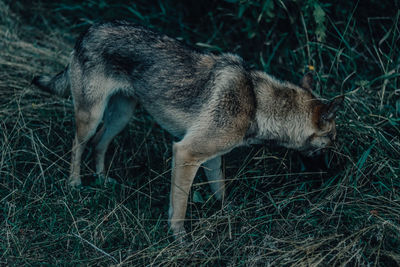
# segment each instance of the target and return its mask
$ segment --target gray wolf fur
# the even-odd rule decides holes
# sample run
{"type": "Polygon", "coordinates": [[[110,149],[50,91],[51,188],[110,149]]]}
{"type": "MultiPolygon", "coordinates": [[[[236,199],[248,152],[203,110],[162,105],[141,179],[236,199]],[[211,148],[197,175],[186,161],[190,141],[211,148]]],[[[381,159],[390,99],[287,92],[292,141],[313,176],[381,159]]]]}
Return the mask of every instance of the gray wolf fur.
{"type": "Polygon", "coordinates": [[[228,54],[216,55],[195,50],[170,37],[139,26],[123,22],[95,24],[79,37],[72,53],[69,64],[64,71],[52,78],[44,76],[34,78],[33,83],[43,90],[63,96],[72,94],[74,105],[76,128],[72,151],[70,182],[71,186],[79,186],[81,182],[80,173],[81,155],[89,138],[95,140],[95,160],[97,173],[104,176],[104,159],[107,148],[111,141],[127,124],[138,102],[147,110],[162,127],[180,140],[173,144],[173,155],[169,218],[170,226],[175,235],[184,234],[184,223],[188,194],[197,171],[202,164],[216,198],[223,200],[225,194],[224,179],[221,167],[221,156],[238,146],[269,140],[273,140],[286,147],[298,150],[308,155],[319,153],[333,142],[336,135],[335,114],[344,98],[339,96],[326,105],[311,93],[311,75],[305,75],[299,86],[286,82],[281,82],[263,72],[250,70],[239,56],[228,54]],[[102,120],[104,125],[96,132],[102,120]]]}

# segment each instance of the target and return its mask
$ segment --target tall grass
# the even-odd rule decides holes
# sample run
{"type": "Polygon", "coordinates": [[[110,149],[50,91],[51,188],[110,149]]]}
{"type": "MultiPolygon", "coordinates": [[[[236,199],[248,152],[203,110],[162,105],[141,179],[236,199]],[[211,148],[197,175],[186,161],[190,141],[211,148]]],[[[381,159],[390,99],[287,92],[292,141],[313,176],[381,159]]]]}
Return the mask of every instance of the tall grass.
{"type": "Polygon", "coordinates": [[[399,27],[399,2],[386,1],[341,1],[335,5],[312,0],[296,1],[149,1],[90,1],[80,2],[65,0],[55,4],[49,1],[28,2],[0,0],[0,211],[0,264],[5,265],[179,265],[302,265],[372,265],[391,266],[400,263],[400,172],[399,27]],[[187,217],[187,229],[193,242],[187,247],[181,247],[172,238],[166,223],[168,203],[172,138],[154,122],[146,112],[139,108],[129,126],[112,144],[107,154],[108,173],[120,182],[112,186],[96,185],[90,175],[93,171],[90,148],[84,155],[84,172],[88,176],[83,190],[72,190],[66,185],[73,132],[73,114],[71,100],[54,97],[38,91],[29,84],[33,76],[39,74],[55,74],[65,66],[77,34],[99,19],[125,19],[157,29],[199,48],[215,52],[232,52],[240,54],[252,67],[264,70],[280,78],[296,82],[304,72],[314,68],[316,76],[316,93],[327,100],[341,93],[346,95],[345,106],[338,116],[338,141],[335,149],[323,159],[329,168],[318,173],[292,151],[265,146],[238,149],[226,156],[227,204],[224,208],[212,196],[203,173],[199,172],[192,189],[187,217]]]}

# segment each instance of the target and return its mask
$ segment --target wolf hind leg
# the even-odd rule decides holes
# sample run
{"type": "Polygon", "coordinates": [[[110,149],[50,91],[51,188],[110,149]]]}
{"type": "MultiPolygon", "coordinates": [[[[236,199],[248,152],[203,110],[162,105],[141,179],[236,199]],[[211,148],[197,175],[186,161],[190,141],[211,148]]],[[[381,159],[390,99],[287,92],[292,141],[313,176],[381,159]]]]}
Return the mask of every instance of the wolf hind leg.
{"type": "Polygon", "coordinates": [[[130,120],[133,114],[137,102],[135,99],[124,96],[120,94],[117,94],[110,98],[109,102],[104,113],[103,122],[103,126],[94,137],[93,142],[95,146],[95,155],[96,173],[102,178],[106,178],[105,170],[104,166],[105,156],[107,149],[113,138],[121,132],[126,126],[130,120]]]}

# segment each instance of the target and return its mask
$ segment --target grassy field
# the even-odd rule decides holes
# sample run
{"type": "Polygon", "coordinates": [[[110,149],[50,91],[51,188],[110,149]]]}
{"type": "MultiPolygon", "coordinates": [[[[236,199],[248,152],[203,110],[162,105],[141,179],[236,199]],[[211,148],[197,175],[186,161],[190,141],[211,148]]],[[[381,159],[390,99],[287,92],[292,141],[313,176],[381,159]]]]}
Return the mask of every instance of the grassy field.
{"type": "Polygon", "coordinates": [[[122,266],[155,265],[263,266],[267,265],[318,266],[391,266],[400,265],[400,62],[399,1],[337,1],[333,4],[321,3],[316,0],[290,1],[176,1],[113,1],[109,0],[89,1],[20,1],[0,0],[0,265],[115,265],[122,266]],[[338,140],[335,148],[322,159],[327,167],[320,171],[293,151],[261,145],[237,149],[226,156],[227,196],[229,206],[223,207],[212,196],[203,173],[199,172],[191,192],[186,227],[193,242],[187,247],[181,247],[173,239],[167,225],[172,137],[158,126],[146,112],[139,107],[129,127],[115,139],[107,153],[108,173],[120,183],[112,186],[97,185],[89,175],[94,171],[90,148],[85,155],[83,172],[87,174],[86,185],[80,191],[70,189],[66,184],[68,173],[74,121],[71,100],[55,97],[38,91],[29,83],[35,74],[55,74],[65,66],[77,35],[96,20],[124,19],[142,24],[168,34],[198,48],[214,52],[231,52],[239,54],[254,68],[263,70],[282,79],[297,82],[304,72],[314,69],[316,78],[316,94],[325,99],[345,93],[345,105],[337,116],[338,140]]]}

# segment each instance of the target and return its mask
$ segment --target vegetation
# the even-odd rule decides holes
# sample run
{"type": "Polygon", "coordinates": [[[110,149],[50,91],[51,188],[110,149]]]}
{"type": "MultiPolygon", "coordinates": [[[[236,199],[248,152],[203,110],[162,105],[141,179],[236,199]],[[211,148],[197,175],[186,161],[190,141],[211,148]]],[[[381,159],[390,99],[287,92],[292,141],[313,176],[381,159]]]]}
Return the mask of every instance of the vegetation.
{"type": "MultiPolygon", "coordinates": [[[[0,0],[0,265],[7,265],[175,265],[211,265],[245,266],[272,265],[368,265],[391,266],[400,264],[400,106],[399,74],[400,62],[399,1],[346,1],[290,0],[160,1],[94,0],[84,1],[62,0],[57,3],[48,0],[30,1],[0,0]],[[171,236],[166,221],[168,204],[172,137],[159,127],[145,111],[139,108],[129,126],[111,145],[107,155],[110,175],[120,182],[112,186],[98,185],[88,176],[85,188],[78,191],[66,187],[74,125],[71,99],[64,99],[39,92],[29,84],[32,77],[39,74],[55,74],[65,66],[77,35],[95,21],[124,19],[151,27],[199,48],[217,53],[230,52],[239,54],[254,68],[261,69],[282,79],[297,82],[305,71],[314,70],[316,77],[316,93],[327,100],[341,93],[346,95],[345,106],[338,116],[338,141],[335,148],[323,159],[328,168],[318,171],[292,151],[265,146],[255,146],[236,150],[226,156],[227,205],[221,209],[221,204],[213,198],[203,173],[199,172],[191,193],[186,225],[193,242],[187,247],[178,246],[171,236]]],[[[93,170],[90,149],[85,155],[84,172],[89,176],[93,170]]]]}

